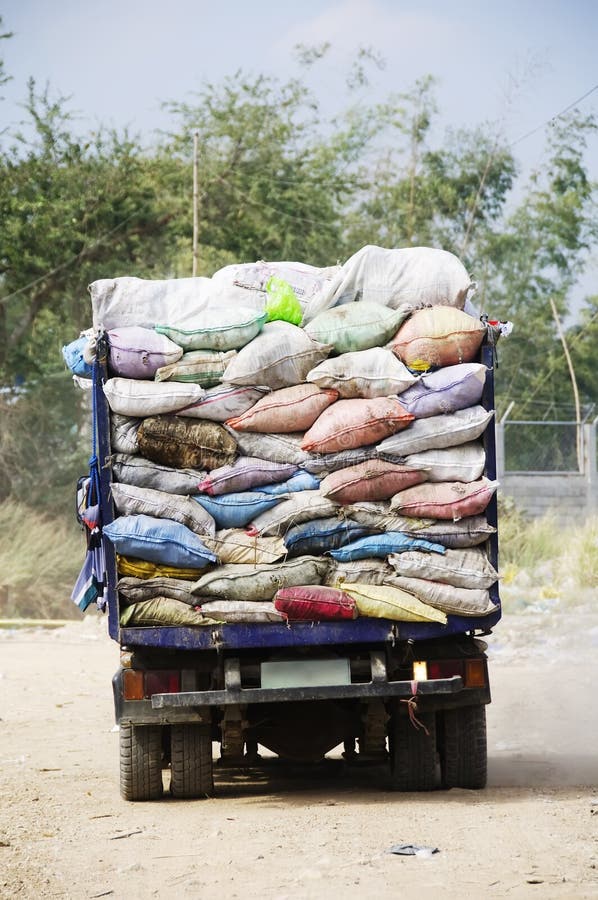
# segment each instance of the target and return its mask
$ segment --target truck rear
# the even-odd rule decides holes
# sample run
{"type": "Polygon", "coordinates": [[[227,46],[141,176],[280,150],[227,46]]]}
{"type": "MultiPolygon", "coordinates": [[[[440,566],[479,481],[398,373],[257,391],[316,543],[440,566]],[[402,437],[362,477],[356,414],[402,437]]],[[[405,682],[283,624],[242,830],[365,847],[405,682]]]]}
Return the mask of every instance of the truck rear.
{"type": "MultiPolygon", "coordinates": [[[[315,764],[341,744],[346,763],[369,763],[385,766],[385,784],[394,791],[425,791],[441,787],[483,788],[486,782],[486,707],[491,698],[484,638],[501,616],[497,581],[489,588],[492,610],[481,615],[448,614],[445,623],[394,620],[361,616],[349,621],[297,621],[189,626],[123,624],[124,601],[119,592],[119,558],[112,543],[102,538],[106,569],[105,599],[110,636],[121,645],[120,666],[113,679],[116,720],[120,727],[120,787],[123,798],[135,801],[156,800],[164,793],[166,771],[171,795],[182,798],[209,797],[213,792],[213,745],[219,745],[218,765],[247,767],[260,764],[260,745],[286,761],[315,764]]],[[[111,445],[111,412],[103,389],[108,377],[109,339],[100,333],[93,378],[94,418],[100,476],[100,518],[104,528],[116,516],[112,496],[114,450],[111,445]]],[[[485,512],[489,535],[483,545],[488,560],[496,569],[498,562],[496,494],[492,495],[485,512]]],[[[486,339],[478,357],[488,369],[481,402],[487,411],[494,408],[493,347],[486,339]]],[[[495,479],[495,431],[491,425],[484,431],[485,477],[495,479]]]]}

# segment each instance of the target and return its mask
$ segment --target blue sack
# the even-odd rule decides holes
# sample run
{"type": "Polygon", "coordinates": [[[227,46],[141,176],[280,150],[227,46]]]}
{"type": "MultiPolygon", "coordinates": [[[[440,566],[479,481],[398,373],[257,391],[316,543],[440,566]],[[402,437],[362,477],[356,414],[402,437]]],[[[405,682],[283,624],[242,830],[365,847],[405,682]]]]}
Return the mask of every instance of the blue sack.
{"type": "Polygon", "coordinates": [[[414,538],[400,532],[386,532],[384,533],[361,538],[337,550],[330,551],[330,555],[337,561],[344,562],[358,560],[370,557],[377,557],[384,558],[391,553],[398,553],[413,550],[420,550],[428,552],[445,553],[445,547],[422,539],[414,538]]]}
{"type": "Polygon", "coordinates": [[[201,505],[214,519],[218,529],[243,528],[262,512],[274,506],[285,498],[271,496],[262,491],[249,491],[226,494],[212,497],[204,495],[193,495],[193,499],[201,505]]]}
{"type": "Polygon", "coordinates": [[[93,374],[93,367],[84,360],[83,355],[83,351],[88,341],[86,337],[81,337],[69,344],[62,347],[62,353],[65,363],[72,373],[81,377],[91,379],[93,374]]]}
{"type": "Polygon", "coordinates": [[[113,544],[118,553],[155,563],[184,568],[202,568],[217,561],[216,555],[206,548],[197,535],[185,526],[172,520],[143,515],[127,515],[116,518],[112,523],[104,526],[103,533],[113,544]]]}
{"type": "Polygon", "coordinates": [[[304,471],[300,471],[295,474],[289,479],[281,483],[261,486],[256,489],[262,492],[276,496],[289,493],[298,492],[304,490],[317,490],[319,487],[320,479],[308,472],[304,471]]]}
{"type": "Polygon", "coordinates": [[[363,536],[372,534],[373,529],[347,519],[340,519],[336,517],[325,517],[327,518],[314,519],[290,528],[284,537],[284,542],[291,556],[307,554],[318,554],[337,549],[363,536]]]}

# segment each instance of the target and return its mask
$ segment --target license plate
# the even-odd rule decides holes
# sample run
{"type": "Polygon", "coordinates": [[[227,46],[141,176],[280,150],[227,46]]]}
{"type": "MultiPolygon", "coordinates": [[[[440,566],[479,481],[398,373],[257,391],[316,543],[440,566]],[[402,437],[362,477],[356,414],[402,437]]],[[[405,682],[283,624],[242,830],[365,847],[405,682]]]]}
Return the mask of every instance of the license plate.
{"type": "Polygon", "coordinates": [[[261,688],[284,688],[345,685],[351,684],[349,659],[335,659],[304,660],[294,661],[274,661],[261,663],[261,688]]]}

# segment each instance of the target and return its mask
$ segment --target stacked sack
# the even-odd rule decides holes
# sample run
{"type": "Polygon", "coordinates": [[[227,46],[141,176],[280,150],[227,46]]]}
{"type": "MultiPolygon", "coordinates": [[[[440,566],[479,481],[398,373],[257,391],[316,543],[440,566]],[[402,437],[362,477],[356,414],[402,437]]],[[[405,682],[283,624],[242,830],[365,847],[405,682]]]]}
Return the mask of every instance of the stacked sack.
{"type": "MultiPolygon", "coordinates": [[[[447,613],[477,616],[493,611],[488,589],[498,578],[481,546],[493,531],[483,513],[497,485],[484,477],[485,457],[480,438],[493,415],[480,405],[486,371],[476,360],[486,330],[480,321],[462,311],[470,280],[456,279],[454,256],[426,248],[394,251],[366,248],[327,279],[317,300],[305,290],[298,325],[274,317],[268,305],[270,282],[262,285],[262,302],[239,306],[239,283],[228,297],[219,280],[218,305],[176,315],[172,304],[162,322],[153,305],[127,297],[127,310],[143,309],[143,322],[108,329],[110,377],[103,388],[111,410],[115,519],[103,532],[116,548],[122,625],[182,624],[348,619],[361,615],[404,621],[446,622],[447,613]],[[426,250],[428,295],[420,280],[409,289],[407,255],[426,250]],[[366,250],[374,253],[377,268],[368,271],[366,250]],[[412,305],[426,300],[436,305],[417,308],[412,305]],[[443,277],[448,257],[452,278],[443,277]],[[381,277],[380,253],[388,267],[381,277]]],[[[118,323],[118,304],[114,304],[116,278],[108,292],[111,322],[118,323]]],[[[93,317],[101,320],[102,306],[97,289],[93,317]]]]}

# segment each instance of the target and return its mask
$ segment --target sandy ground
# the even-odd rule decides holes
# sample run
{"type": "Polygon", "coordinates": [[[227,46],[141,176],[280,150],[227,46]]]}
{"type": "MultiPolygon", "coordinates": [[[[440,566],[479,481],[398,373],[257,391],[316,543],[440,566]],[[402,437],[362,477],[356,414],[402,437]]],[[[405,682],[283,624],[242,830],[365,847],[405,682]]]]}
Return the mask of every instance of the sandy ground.
{"type": "Polygon", "coordinates": [[[541,612],[504,617],[490,643],[493,702],[489,710],[489,787],[480,793],[457,790],[422,795],[386,793],[372,771],[346,769],[334,758],[312,773],[274,770],[254,776],[216,772],[216,796],[209,800],[127,804],[118,794],[118,734],[114,731],[110,679],[117,665],[117,647],[105,635],[104,622],[94,616],[58,630],[0,631],[0,897],[5,898],[264,898],[470,898],[598,898],[598,704],[595,698],[598,614],[541,612]],[[397,842],[437,847],[440,852],[428,857],[399,857],[386,852],[397,842]]]}

